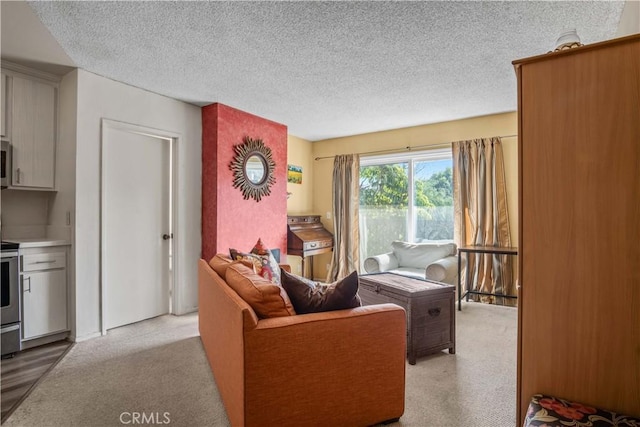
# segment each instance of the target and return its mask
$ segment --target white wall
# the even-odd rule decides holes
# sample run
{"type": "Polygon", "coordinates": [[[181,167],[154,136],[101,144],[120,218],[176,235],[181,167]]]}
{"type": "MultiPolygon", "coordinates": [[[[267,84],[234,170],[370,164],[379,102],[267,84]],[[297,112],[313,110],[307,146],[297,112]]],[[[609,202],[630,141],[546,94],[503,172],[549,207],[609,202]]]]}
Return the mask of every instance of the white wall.
{"type": "Polygon", "coordinates": [[[175,231],[177,251],[177,281],[175,285],[177,302],[176,313],[180,314],[195,310],[197,306],[197,263],[201,247],[201,111],[199,107],[116,82],[83,70],[77,70],[78,76],[75,227],[76,259],[76,334],[77,340],[92,336],[100,332],[100,184],[101,118],[109,119],[180,134],[177,152],[177,176],[178,186],[176,203],[178,207],[177,226],[175,231]]]}
{"type": "Polygon", "coordinates": [[[616,37],[620,37],[640,33],[640,0],[626,0],[616,35],[616,37]]]}
{"type": "MultiPolygon", "coordinates": [[[[33,237],[40,237],[44,235],[47,223],[47,212],[51,193],[43,191],[11,190],[6,189],[1,191],[2,205],[2,209],[0,213],[3,229],[8,227],[17,228],[28,226],[31,228],[41,228],[40,234],[33,237]]],[[[4,230],[3,238],[18,237],[24,237],[21,235],[12,235],[4,230]]]]}

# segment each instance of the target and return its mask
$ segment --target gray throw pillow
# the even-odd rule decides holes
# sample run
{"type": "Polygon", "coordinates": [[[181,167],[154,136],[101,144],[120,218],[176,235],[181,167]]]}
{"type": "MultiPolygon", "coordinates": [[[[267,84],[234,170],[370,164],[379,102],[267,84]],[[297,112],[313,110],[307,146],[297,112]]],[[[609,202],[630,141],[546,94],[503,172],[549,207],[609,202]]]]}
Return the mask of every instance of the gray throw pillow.
{"type": "Polygon", "coordinates": [[[281,285],[286,291],[297,314],[338,310],[362,306],[358,291],[358,286],[359,282],[356,270],[346,277],[330,284],[321,284],[285,271],[281,269],[281,285]]]}

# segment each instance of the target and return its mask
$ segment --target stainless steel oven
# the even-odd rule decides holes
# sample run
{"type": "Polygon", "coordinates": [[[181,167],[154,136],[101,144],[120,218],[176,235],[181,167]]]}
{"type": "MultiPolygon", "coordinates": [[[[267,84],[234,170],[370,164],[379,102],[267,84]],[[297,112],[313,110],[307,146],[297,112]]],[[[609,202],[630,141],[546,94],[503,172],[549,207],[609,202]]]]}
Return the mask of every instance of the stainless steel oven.
{"type": "Polygon", "coordinates": [[[1,261],[1,326],[0,324],[1,352],[1,356],[10,355],[20,350],[20,336],[21,338],[20,323],[20,291],[19,287],[18,244],[10,244],[2,242],[1,261]]]}

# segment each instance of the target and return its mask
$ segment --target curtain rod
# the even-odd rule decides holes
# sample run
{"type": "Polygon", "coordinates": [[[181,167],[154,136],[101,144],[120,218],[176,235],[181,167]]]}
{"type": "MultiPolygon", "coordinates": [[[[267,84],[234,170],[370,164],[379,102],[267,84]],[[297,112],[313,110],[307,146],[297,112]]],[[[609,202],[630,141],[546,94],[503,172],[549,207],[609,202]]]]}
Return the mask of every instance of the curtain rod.
{"type": "MultiPolygon", "coordinates": [[[[433,149],[451,147],[452,142],[447,143],[443,143],[432,145],[406,146],[406,147],[391,149],[372,151],[356,153],[353,154],[365,155],[374,154],[379,154],[399,152],[408,151],[412,151],[416,149],[431,148],[433,149]]],[[[331,156],[327,156],[315,157],[315,161],[325,159],[335,158],[335,154],[331,156]]],[[[498,138],[510,138],[517,137],[517,134],[508,135],[498,136],[498,138]]]]}

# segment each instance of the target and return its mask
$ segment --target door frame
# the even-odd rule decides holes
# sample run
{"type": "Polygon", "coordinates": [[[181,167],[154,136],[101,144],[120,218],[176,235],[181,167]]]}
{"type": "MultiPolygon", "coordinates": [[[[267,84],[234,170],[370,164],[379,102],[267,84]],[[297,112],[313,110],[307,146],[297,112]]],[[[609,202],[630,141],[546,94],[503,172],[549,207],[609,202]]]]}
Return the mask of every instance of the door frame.
{"type": "Polygon", "coordinates": [[[169,242],[171,256],[169,264],[169,314],[174,314],[178,301],[178,293],[176,289],[178,273],[177,268],[177,253],[179,234],[177,229],[178,217],[177,200],[179,200],[178,193],[177,152],[177,147],[180,137],[178,133],[110,119],[102,118],[101,123],[100,160],[100,255],[99,263],[100,291],[100,323],[101,335],[107,335],[106,322],[106,274],[103,257],[106,252],[106,223],[105,218],[106,212],[104,208],[106,206],[105,175],[107,169],[105,151],[106,134],[108,130],[116,130],[162,139],[169,143],[170,155],[170,193],[169,197],[170,205],[170,225],[173,235],[169,242]]]}

